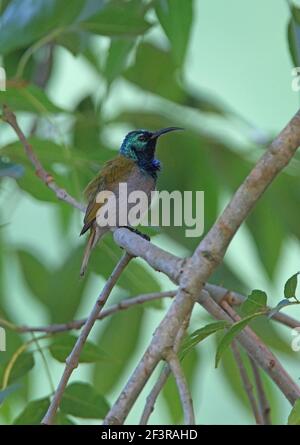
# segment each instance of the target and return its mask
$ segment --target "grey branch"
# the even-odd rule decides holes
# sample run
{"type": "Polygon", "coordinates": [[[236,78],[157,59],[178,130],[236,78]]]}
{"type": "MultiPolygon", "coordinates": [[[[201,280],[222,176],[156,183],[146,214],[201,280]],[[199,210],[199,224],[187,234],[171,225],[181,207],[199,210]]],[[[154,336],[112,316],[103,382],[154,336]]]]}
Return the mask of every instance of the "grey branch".
{"type": "MultiPolygon", "coordinates": [[[[300,388],[291,378],[279,361],[274,355],[257,336],[248,326],[237,336],[237,339],[247,352],[253,359],[270,377],[290,402],[293,405],[300,396],[300,388]]],[[[212,298],[208,296],[206,291],[203,292],[207,294],[201,296],[200,302],[207,311],[217,319],[222,320],[226,320],[230,322],[235,321],[239,321],[240,318],[227,302],[220,303],[226,308],[226,311],[217,304],[212,298]]]]}
{"type": "Polygon", "coordinates": [[[141,425],[145,425],[147,424],[152,412],[153,412],[155,404],[159,395],[168,379],[169,376],[171,371],[169,366],[167,363],[163,368],[157,380],[146,399],[145,407],[144,408],[139,424],[141,425]]]}
{"type": "Polygon", "coordinates": [[[195,425],[195,419],[193,407],[193,403],[192,399],[185,376],[182,369],[179,359],[172,347],[165,354],[165,358],[175,379],[179,394],[184,414],[184,421],[186,425],[195,425]]]}
{"type": "Polygon", "coordinates": [[[80,203],[65,190],[59,187],[55,182],[53,178],[44,168],[39,160],[36,156],[30,144],[27,140],[23,132],[19,126],[14,113],[5,105],[3,107],[3,120],[10,125],[17,135],[24,148],[26,154],[28,158],[34,167],[37,175],[42,181],[48,187],[54,192],[58,199],[62,200],[68,203],[72,206],[84,212],[85,206],[80,203]]]}
{"type": "Polygon", "coordinates": [[[259,402],[259,406],[262,417],[265,425],[271,425],[271,418],[270,414],[271,412],[271,408],[268,400],[266,395],[259,369],[257,365],[254,360],[250,357],[249,357],[253,372],[254,376],[257,393],[259,402]]]}
{"type": "MultiPolygon", "coordinates": [[[[105,419],[105,424],[118,423],[123,423],[128,413],[142,389],[158,363],[169,348],[173,346],[178,332],[183,323],[190,315],[197,300],[217,319],[232,320],[230,316],[205,292],[201,292],[205,283],[222,260],[229,244],[235,234],[265,190],[289,162],[300,144],[300,112],[298,112],[274,141],[239,188],[221,215],[197,248],[191,258],[183,259],[177,257],[140,238],[126,229],[114,229],[114,240],[132,255],[141,257],[153,268],[164,273],[174,282],[179,285],[179,289],[174,300],[162,321],[154,333],[152,340],[121,394],[105,419]]],[[[251,356],[268,374],[278,386],[292,404],[300,397],[300,390],[273,355],[250,329],[246,328],[238,337],[239,341],[251,356]]],[[[77,201],[64,190],[58,187],[49,173],[45,171],[17,123],[15,116],[8,108],[4,107],[3,119],[13,128],[24,147],[27,156],[34,166],[39,177],[54,192],[58,198],[83,211],[85,207],[77,201]]],[[[276,319],[294,328],[295,321],[281,314],[276,314],[276,319]]],[[[59,387],[57,391],[61,398],[62,392],[59,387]]]]}
{"type": "MultiPolygon", "coordinates": [[[[65,323],[45,325],[46,326],[30,326],[24,325],[18,326],[4,319],[0,319],[0,326],[20,333],[41,332],[53,334],[59,333],[71,330],[78,330],[83,326],[87,319],[83,319],[75,320],[65,323]]],[[[118,303],[104,310],[102,310],[97,319],[101,320],[120,311],[129,309],[130,307],[165,298],[173,298],[176,294],[176,290],[171,290],[169,291],[148,293],[122,300],[118,303]]],[[[224,300],[233,306],[239,306],[245,301],[247,297],[241,294],[213,284],[207,283],[204,287],[210,294],[211,297],[218,303],[224,300]]],[[[273,315],[272,319],[288,327],[293,328],[300,327],[300,321],[280,312],[273,315]]],[[[152,246],[155,250],[156,246],[152,246]]]]}
{"type": "MultiPolygon", "coordinates": [[[[265,190],[292,158],[300,144],[300,111],[299,111],[274,141],[252,170],[233,197],[219,218],[201,242],[190,259],[186,261],[179,279],[179,290],[167,313],[155,332],[150,343],[141,360],[105,419],[104,424],[110,424],[123,423],[136,399],[165,351],[173,344],[181,324],[192,310],[206,281],[221,262],[229,244],[235,234],[265,190]]],[[[292,403],[300,396],[300,390],[280,364],[274,367],[274,357],[264,345],[261,349],[256,346],[262,342],[252,333],[250,344],[248,339],[248,346],[251,351],[251,355],[256,361],[259,357],[264,367],[292,403]],[[261,356],[267,353],[268,357],[272,356],[271,361],[261,356]]],[[[159,271],[165,263],[161,261],[159,271]]],[[[170,270],[166,265],[166,274],[170,270]]],[[[245,336],[245,331],[240,336],[245,336]]]]}
{"type": "Polygon", "coordinates": [[[72,373],[78,365],[81,352],[87,339],[89,334],[97,319],[101,310],[106,302],[110,294],[118,279],[132,258],[132,256],[126,252],[116,266],[110,277],[107,281],[92,310],[87,320],[84,325],[72,351],[66,361],[66,365],[60,381],[49,407],[42,421],[42,424],[53,424],[54,419],[65,389],[72,373]]]}
{"type": "MultiPolygon", "coordinates": [[[[165,298],[171,298],[175,296],[176,292],[175,290],[171,291],[149,293],[147,294],[142,294],[135,297],[130,298],[122,300],[118,303],[111,306],[106,309],[101,311],[96,320],[101,320],[116,313],[117,312],[128,309],[134,306],[144,304],[148,302],[159,300],[165,298]]],[[[56,324],[52,324],[44,326],[17,326],[5,320],[0,319],[0,326],[2,326],[20,333],[24,333],[41,332],[52,334],[60,333],[71,330],[77,330],[81,328],[86,322],[87,318],[75,320],[66,323],[56,324]]]]}
{"type": "Polygon", "coordinates": [[[234,340],[231,345],[232,351],[239,370],[242,382],[249,401],[251,407],[256,421],[256,424],[260,425],[265,424],[261,413],[258,407],[256,399],[253,391],[253,387],[246,370],[241,356],[237,342],[234,340]]]}
{"type": "MultiPolygon", "coordinates": [[[[165,364],[161,372],[157,381],[153,387],[151,391],[146,400],[146,402],[140,421],[140,425],[146,425],[152,412],[153,412],[156,401],[168,378],[171,372],[169,364],[165,364]]],[[[175,353],[178,353],[182,340],[184,337],[187,328],[189,324],[189,316],[184,322],[179,331],[176,337],[173,349],[175,353]]]]}

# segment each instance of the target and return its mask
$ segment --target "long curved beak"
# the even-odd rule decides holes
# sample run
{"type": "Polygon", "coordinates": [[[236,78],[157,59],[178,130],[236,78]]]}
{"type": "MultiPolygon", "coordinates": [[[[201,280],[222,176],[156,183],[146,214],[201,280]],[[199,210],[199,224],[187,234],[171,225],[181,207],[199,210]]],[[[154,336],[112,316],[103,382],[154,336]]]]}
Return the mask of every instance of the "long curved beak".
{"type": "Polygon", "coordinates": [[[155,132],[153,134],[151,137],[151,139],[156,139],[162,135],[172,131],[180,130],[184,130],[184,128],[178,127],[168,127],[163,129],[162,129],[155,132]]]}

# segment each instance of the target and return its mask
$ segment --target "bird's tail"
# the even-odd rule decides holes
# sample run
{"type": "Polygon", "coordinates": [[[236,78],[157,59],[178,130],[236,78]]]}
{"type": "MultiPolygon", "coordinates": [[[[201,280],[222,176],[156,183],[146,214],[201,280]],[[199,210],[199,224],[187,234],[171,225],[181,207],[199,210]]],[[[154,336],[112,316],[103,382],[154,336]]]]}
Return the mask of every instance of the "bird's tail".
{"type": "Polygon", "coordinates": [[[85,248],[84,252],[83,259],[80,271],[80,276],[83,277],[85,273],[88,263],[91,252],[95,244],[96,231],[95,229],[91,229],[88,241],[85,248]]]}

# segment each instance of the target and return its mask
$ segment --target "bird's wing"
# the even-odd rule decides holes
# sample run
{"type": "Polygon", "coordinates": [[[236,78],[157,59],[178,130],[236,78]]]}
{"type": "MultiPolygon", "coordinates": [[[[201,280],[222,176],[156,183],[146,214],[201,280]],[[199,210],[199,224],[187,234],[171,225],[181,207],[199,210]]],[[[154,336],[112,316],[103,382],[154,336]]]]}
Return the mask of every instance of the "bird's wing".
{"type": "Polygon", "coordinates": [[[99,192],[107,190],[115,192],[120,182],[126,182],[132,171],[135,166],[135,162],[123,156],[119,156],[107,162],[99,173],[96,178],[89,183],[84,192],[88,204],[84,219],[84,225],[80,234],[84,234],[92,225],[96,218],[98,211],[104,203],[95,201],[99,192]]]}

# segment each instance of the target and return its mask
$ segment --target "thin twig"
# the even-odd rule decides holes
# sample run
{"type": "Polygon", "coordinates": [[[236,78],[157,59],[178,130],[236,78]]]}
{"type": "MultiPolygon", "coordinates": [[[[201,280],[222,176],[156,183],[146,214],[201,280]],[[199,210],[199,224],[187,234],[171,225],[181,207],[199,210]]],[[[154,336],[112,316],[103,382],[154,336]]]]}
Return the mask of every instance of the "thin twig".
{"type": "MultiPolygon", "coordinates": [[[[143,294],[130,298],[122,300],[120,302],[113,305],[104,310],[98,315],[97,320],[101,320],[116,313],[130,308],[137,305],[145,304],[149,302],[159,300],[165,298],[173,298],[176,293],[175,289],[174,291],[156,292],[155,293],[143,294]]],[[[0,326],[8,328],[16,332],[22,333],[43,332],[53,334],[61,333],[66,331],[73,330],[77,330],[81,328],[86,322],[88,318],[83,318],[85,319],[74,320],[70,322],[58,324],[52,324],[44,326],[18,326],[6,321],[7,320],[0,319],[0,326]]]]}
{"type": "Polygon", "coordinates": [[[62,200],[68,203],[74,207],[84,212],[85,206],[80,203],[65,190],[59,187],[55,182],[53,178],[44,168],[35,154],[31,145],[27,140],[23,132],[20,128],[17,121],[14,113],[10,110],[8,106],[3,105],[3,114],[2,119],[6,122],[13,128],[23,146],[27,156],[30,161],[34,167],[37,175],[43,182],[47,186],[54,192],[58,199],[62,200]]]}
{"type": "MultiPolygon", "coordinates": [[[[220,286],[214,284],[206,283],[204,287],[209,293],[217,303],[219,303],[224,300],[228,302],[232,306],[238,306],[242,304],[247,298],[247,297],[239,293],[220,286]]],[[[286,314],[281,312],[277,312],[272,316],[271,320],[274,320],[288,327],[294,329],[292,328],[300,327],[300,321],[286,314]]],[[[272,310],[270,307],[265,314],[272,310]]]]}
{"type": "Polygon", "coordinates": [[[29,340],[23,344],[14,352],[7,365],[3,373],[2,384],[2,390],[6,389],[8,385],[11,374],[16,362],[17,362],[18,358],[26,351],[26,349],[38,340],[38,341],[50,337],[48,336],[50,335],[46,334],[41,336],[34,339],[29,340]]]}
{"type": "Polygon", "coordinates": [[[171,349],[165,353],[165,358],[168,364],[175,379],[179,394],[184,415],[184,421],[186,425],[195,425],[195,419],[192,398],[188,386],[186,378],[183,371],[178,357],[174,351],[175,350],[171,349]]]}
{"type": "Polygon", "coordinates": [[[157,380],[146,399],[145,407],[144,408],[139,424],[142,425],[147,425],[149,419],[151,414],[154,410],[155,404],[159,395],[167,381],[171,371],[169,365],[166,363],[163,367],[157,380]]]}
{"type": "Polygon", "coordinates": [[[46,372],[50,387],[52,393],[56,392],[55,391],[55,388],[53,382],[50,370],[45,356],[44,352],[39,343],[39,341],[38,339],[33,332],[31,333],[34,343],[36,344],[38,352],[39,352],[44,365],[45,370],[46,372]]]}
{"type": "Polygon", "coordinates": [[[262,380],[259,369],[255,361],[249,356],[250,361],[252,368],[255,381],[261,414],[265,425],[272,425],[270,413],[271,415],[271,408],[268,400],[266,395],[262,380]]]}
{"type": "Polygon", "coordinates": [[[243,385],[249,401],[252,411],[256,421],[256,424],[261,425],[264,423],[262,415],[260,411],[253,391],[253,387],[246,370],[241,356],[237,342],[233,340],[231,347],[234,357],[238,367],[243,385]]]}
{"type": "Polygon", "coordinates": [[[132,258],[133,257],[126,252],[116,266],[110,277],[107,281],[92,310],[85,324],[84,325],[72,351],[66,361],[66,366],[60,381],[50,405],[41,423],[44,424],[53,424],[54,419],[65,389],[73,371],[78,365],[81,352],[90,332],[94,325],[100,312],[107,300],[118,279],[132,258]]]}
{"type": "MultiPolygon", "coordinates": [[[[169,364],[166,363],[163,368],[160,374],[158,379],[152,389],[148,396],[147,396],[145,405],[140,421],[141,426],[147,424],[151,414],[153,412],[156,401],[168,378],[171,372],[169,364]]],[[[179,331],[175,340],[174,347],[174,352],[176,353],[179,351],[182,340],[186,332],[186,330],[189,324],[189,316],[184,322],[179,331]]]]}
{"type": "MultiPolygon", "coordinates": [[[[53,55],[55,46],[53,42],[45,46],[44,50],[45,53],[43,59],[36,64],[32,78],[32,82],[40,88],[45,89],[51,74],[53,65],[53,55]]],[[[35,116],[30,131],[31,138],[36,132],[38,125],[39,120],[39,116],[35,116]]]]}

